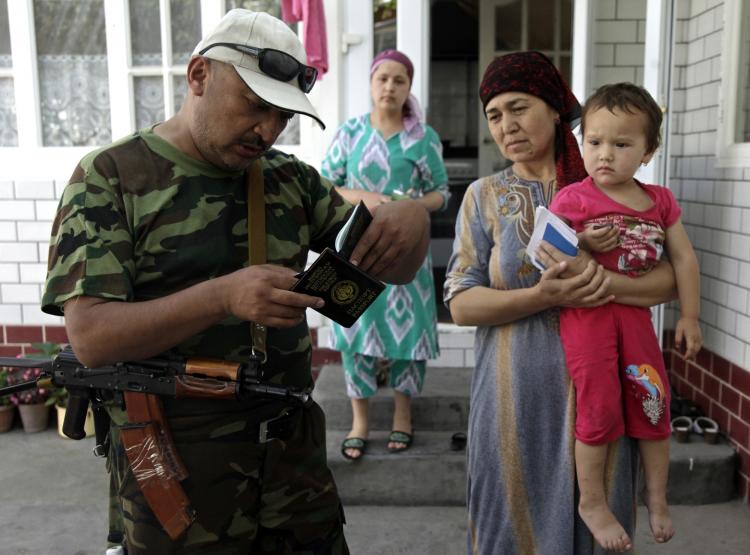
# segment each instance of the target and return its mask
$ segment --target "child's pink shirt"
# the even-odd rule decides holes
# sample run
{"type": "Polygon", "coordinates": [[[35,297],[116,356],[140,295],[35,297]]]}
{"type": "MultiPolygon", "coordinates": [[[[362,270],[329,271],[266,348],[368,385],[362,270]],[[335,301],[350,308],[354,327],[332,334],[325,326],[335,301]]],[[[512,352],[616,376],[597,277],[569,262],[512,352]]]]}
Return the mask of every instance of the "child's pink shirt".
{"type": "Polygon", "coordinates": [[[550,210],[568,221],[575,231],[579,232],[589,225],[616,225],[620,232],[620,242],[616,248],[606,253],[592,253],[595,259],[607,269],[632,276],[640,275],[650,270],[660,260],[663,250],[666,230],[680,219],[681,210],[671,191],[665,187],[637,183],[653,201],[653,206],[645,211],[638,211],[627,207],[611,199],[595,185],[591,176],[582,181],[568,185],[557,192],[550,206],[550,210]]]}

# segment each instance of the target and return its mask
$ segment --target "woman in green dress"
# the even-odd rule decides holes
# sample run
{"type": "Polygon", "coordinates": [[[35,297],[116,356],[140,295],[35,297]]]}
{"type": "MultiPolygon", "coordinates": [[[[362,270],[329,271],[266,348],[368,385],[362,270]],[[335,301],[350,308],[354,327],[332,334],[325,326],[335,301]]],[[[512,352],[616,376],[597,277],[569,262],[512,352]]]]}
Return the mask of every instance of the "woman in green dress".
{"type": "MultiPolygon", "coordinates": [[[[407,197],[424,204],[428,211],[437,211],[445,206],[449,194],[440,140],[436,132],[421,121],[421,110],[410,89],[413,78],[413,65],[407,56],[397,50],[385,50],[375,57],[371,66],[372,112],[348,120],[338,130],[323,162],[321,174],[333,181],[341,195],[353,203],[364,202],[371,211],[376,211],[379,205],[407,197]]],[[[357,459],[365,452],[369,430],[368,399],[377,391],[377,372],[387,367],[390,385],[394,391],[394,416],[388,447],[393,453],[408,448],[412,442],[411,397],[419,394],[423,385],[427,360],[438,357],[436,307],[431,260],[429,254],[414,280],[408,285],[388,286],[375,302],[350,329],[333,324],[334,348],[341,350],[348,395],[352,401],[353,427],[342,445],[342,454],[349,459],[357,459]]]]}

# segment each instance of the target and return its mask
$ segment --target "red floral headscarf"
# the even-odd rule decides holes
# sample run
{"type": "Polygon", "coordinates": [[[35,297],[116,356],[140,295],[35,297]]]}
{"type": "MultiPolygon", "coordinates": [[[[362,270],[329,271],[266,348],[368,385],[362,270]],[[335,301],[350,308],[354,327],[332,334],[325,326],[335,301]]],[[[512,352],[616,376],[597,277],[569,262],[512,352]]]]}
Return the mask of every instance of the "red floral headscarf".
{"type": "Polygon", "coordinates": [[[497,95],[506,92],[523,92],[540,98],[560,114],[561,123],[558,128],[559,141],[556,146],[556,172],[558,188],[585,178],[586,174],[577,141],[571,130],[571,122],[580,118],[581,107],[559,71],[546,56],[538,52],[529,51],[509,54],[494,59],[486,69],[479,90],[479,94],[484,108],[497,95]]]}

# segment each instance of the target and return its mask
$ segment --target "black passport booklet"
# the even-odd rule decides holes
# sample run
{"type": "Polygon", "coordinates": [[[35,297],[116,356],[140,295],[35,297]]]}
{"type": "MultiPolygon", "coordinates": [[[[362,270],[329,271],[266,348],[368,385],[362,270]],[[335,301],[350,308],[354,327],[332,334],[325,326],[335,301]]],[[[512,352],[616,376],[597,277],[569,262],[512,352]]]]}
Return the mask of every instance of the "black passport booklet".
{"type": "Polygon", "coordinates": [[[350,263],[349,259],[357,243],[373,218],[364,203],[360,202],[337,236],[335,242],[336,251],[327,247],[307,270],[299,276],[299,281],[292,287],[293,291],[323,298],[326,305],[317,311],[345,327],[350,328],[355,322],[385,288],[384,284],[350,263]]]}

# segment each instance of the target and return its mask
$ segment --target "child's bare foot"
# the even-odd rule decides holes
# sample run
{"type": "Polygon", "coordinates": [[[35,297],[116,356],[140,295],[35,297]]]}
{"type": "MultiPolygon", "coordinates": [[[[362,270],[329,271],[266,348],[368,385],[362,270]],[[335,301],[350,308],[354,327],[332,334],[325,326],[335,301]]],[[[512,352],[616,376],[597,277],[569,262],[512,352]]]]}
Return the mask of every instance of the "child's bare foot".
{"type": "Polygon", "coordinates": [[[657,543],[664,543],[670,540],[675,533],[668,504],[664,495],[653,496],[647,493],[645,501],[649,514],[650,527],[654,538],[657,543]]]}
{"type": "Polygon", "coordinates": [[[625,552],[632,549],[632,543],[629,536],[610,510],[606,503],[597,503],[587,504],[582,501],[579,505],[579,513],[584,522],[592,533],[595,539],[603,549],[618,552],[625,552]]]}

